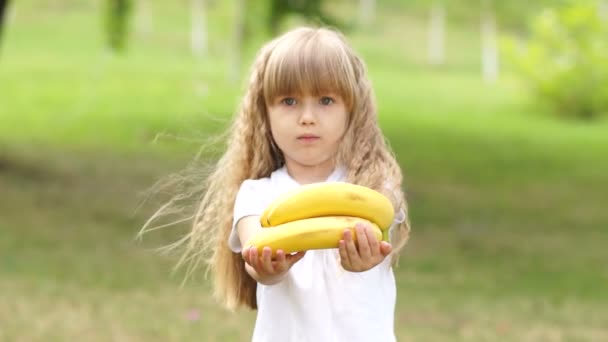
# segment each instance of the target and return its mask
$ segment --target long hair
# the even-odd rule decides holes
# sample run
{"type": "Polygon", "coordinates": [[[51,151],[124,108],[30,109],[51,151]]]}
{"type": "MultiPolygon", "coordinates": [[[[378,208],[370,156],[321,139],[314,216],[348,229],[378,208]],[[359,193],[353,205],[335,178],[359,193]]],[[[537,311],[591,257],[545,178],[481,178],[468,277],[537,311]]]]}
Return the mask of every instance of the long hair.
{"type": "MultiPolygon", "coordinates": [[[[233,309],[242,306],[256,309],[256,282],[247,274],[242,256],[229,250],[228,239],[231,231],[234,203],[239,187],[244,180],[267,177],[283,165],[284,159],[271,134],[266,105],[276,96],[287,94],[321,94],[328,91],[339,94],[344,100],[349,112],[348,125],[336,158],[337,162],[348,169],[347,181],[376,189],[391,199],[395,208],[407,211],[406,202],[401,187],[402,173],[378,126],[375,102],[370,82],[367,77],[364,64],[348,45],[342,35],[329,29],[299,28],[288,32],[263,46],[253,64],[246,91],[230,129],[227,148],[203,184],[204,192],[194,215],[192,227],[189,233],[170,247],[184,250],[177,266],[188,265],[188,275],[197,270],[203,263],[212,274],[214,295],[226,308],[233,309]]],[[[407,219],[391,233],[393,262],[408,238],[409,224],[407,219]]],[[[153,218],[162,214],[159,210],[153,218]]],[[[150,219],[144,229],[151,223],[150,219]]]]}

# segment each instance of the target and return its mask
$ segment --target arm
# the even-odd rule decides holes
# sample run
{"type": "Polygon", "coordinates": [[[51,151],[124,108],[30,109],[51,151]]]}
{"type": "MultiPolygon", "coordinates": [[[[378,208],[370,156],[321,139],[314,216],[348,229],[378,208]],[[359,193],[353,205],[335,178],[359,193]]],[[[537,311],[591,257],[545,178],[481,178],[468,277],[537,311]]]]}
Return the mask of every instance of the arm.
{"type": "MultiPolygon", "coordinates": [[[[301,259],[305,253],[301,252],[291,255],[286,255],[282,250],[278,250],[274,261],[271,257],[272,250],[268,247],[264,247],[262,255],[258,255],[257,248],[243,248],[242,255],[245,262],[246,270],[250,276],[258,282],[265,285],[270,285],[278,283],[284,278],[291,266],[301,259]]],[[[246,246],[247,241],[260,230],[263,229],[259,222],[259,216],[248,216],[241,219],[237,224],[237,229],[242,246],[246,246]]]]}

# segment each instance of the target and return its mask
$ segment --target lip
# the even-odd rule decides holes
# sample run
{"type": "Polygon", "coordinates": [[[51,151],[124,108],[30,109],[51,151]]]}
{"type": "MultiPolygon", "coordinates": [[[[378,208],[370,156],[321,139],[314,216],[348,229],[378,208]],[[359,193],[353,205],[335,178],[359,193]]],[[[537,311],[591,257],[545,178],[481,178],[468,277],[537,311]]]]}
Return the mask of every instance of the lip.
{"type": "Polygon", "coordinates": [[[318,139],[320,137],[313,134],[305,134],[298,136],[297,139],[301,139],[308,140],[318,139]]]}

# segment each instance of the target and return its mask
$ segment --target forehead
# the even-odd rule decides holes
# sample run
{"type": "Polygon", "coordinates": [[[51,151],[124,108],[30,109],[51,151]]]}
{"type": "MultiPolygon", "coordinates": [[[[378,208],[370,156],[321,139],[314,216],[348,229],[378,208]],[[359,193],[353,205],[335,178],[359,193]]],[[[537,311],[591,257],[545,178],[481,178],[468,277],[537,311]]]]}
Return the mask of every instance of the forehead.
{"type": "Polygon", "coordinates": [[[264,96],[267,103],[279,96],[290,95],[308,95],[317,96],[329,94],[337,95],[343,98],[347,104],[351,104],[356,85],[351,59],[342,41],[336,38],[312,36],[278,42],[270,56],[266,68],[263,83],[264,96]]]}

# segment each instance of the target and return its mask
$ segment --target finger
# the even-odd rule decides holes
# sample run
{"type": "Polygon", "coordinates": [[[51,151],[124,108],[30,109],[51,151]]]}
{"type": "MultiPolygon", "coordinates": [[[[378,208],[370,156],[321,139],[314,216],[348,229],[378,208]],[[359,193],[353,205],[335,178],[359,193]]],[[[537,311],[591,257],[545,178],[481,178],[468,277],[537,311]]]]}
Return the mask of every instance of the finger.
{"type": "Polygon", "coordinates": [[[340,239],[338,248],[342,266],[345,267],[349,266],[350,264],[350,259],[347,252],[345,240],[341,240],[340,239]]]}
{"type": "Polygon", "coordinates": [[[389,243],[385,241],[381,241],[383,242],[380,242],[380,251],[382,254],[382,255],[386,257],[387,256],[391,253],[392,249],[392,245],[389,243]]]}
{"type": "Polygon", "coordinates": [[[245,247],[241,252],[242,258],[243,258],[245,262],[249,264],[249,251],[251,247],[245,247]]]}
{"type": "Polygon", "coordinates": [[[357,224],[355,228],[357,236],[357,245],[360,257],[363,260],[369,260],[371,257],[371,252],[369,242],[367,236],[367,232],[366,234],[367,227],[361,224],[357,224]]]}
{"type": "Polygon", "coordinates": [[[277,250],[276,254],[276,258],[273,264],[275,272],[283,272],[287,270],[288,269],[288,265],[286,260],[286,256],[283,250],[277,250]]]}
{"type": "Polygon", "coordinates": [[[264,247],[262,253],[261,264],[264,271],[269,274],[273,274],[274,273],[274,269],[271,262],[271,257],[272,251],[270,247],[264,247]]]}
{"type": "Polygon", "coordinates": [[[258,251],[256,247],[253,247],[249,249],[249,260],[250,264],[254,269],[258,270],[261,268],[260,263],[260,261],[258,257],[258,251]]]}
{"type": "Polygon", "coordinates": [[[361,262],[359,254],[356,247],[353,238],[352,233],[353,232],[349,229],[345,231],[344,236],[345,245],[350,263],[351,266],[359,265],[361,262]]]}
{"type": "Polygon", "coordinates": [[[366,227],[365,231],[372,257],[380,254],[379,246],[379,242],[375,235],[374,234],[373,229],[377,229],[369,226],[366,226],[366,227]]]}

